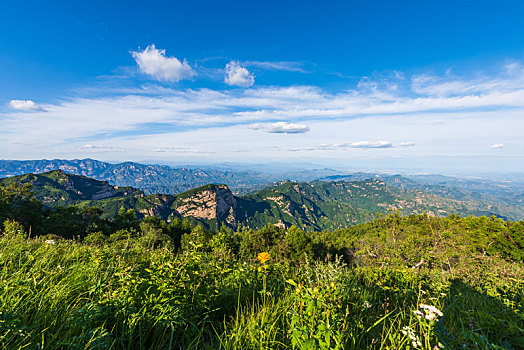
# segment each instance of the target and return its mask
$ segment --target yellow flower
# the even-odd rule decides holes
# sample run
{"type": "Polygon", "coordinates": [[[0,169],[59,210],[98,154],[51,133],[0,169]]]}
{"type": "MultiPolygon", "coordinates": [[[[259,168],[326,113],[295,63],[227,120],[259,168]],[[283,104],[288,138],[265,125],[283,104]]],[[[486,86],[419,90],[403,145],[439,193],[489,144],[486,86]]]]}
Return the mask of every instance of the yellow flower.
{"type": "Polygon", "coordinates": [[[263,264],[270,259],[270,257],[269,253],[265,252],[262,252],[258,254],[257,259],[263,264]]]}

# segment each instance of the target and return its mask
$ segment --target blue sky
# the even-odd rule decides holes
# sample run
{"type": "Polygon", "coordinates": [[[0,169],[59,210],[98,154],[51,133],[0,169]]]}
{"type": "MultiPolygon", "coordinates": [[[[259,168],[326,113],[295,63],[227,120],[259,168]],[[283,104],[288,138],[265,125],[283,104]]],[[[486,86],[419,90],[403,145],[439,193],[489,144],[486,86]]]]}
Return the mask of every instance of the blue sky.
{"type": "Polygon", "coordinates": [[[0,159],[69,158],[90,157],[105,160],[152,160],[177,163],[304,161],[339,167],[451,172],[524,171],[524,26],[522,1],[286,1],[243,2],[223,1],[180,2],[176,1],[9,1],[1,5],[0,21],[0,159]]]}

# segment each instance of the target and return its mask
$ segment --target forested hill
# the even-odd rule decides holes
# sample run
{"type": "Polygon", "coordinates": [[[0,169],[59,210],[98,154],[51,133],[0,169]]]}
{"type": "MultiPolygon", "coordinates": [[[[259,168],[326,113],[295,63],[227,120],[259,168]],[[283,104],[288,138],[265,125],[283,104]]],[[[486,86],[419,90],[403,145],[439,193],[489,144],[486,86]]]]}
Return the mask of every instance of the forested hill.
{"type": "Polygon", "coordinates": [[[40,174],[29,174],[5,178],[0,181],[3,185],[14,184],[19,185],[30,184],[37,199],[49,207],[76,205],[80,208],[95,207],[100,209],[104,218],[115,218],[119,211],[133,209],[140,219],[146,216],[155,216],[167,221],[186,218],[210,229],[217,229],[223,224],[233,229],[241,225],[252,228],[261,228],[269,223],[286,228],[294,225],[307,231],[344,228],[371,220],[382,214],[398,210],[404,215],[427,213],[433,216],[447,216],[451,214],[466,216],[495,215],[503,217],[495,206],[487,207],[482,203],[473,201],[460,201],[444,198],[421,191],[396,188],[377,178],[349,182],[341,181],[301,183],[285,181],[246,196],[235,196],[227,186],[210,184],[187,191],[175,196],[167,194],[146,195],[142,191],[129,187],[120,187],[111,185],[107,182],[70,174],[59,170],[40,174]]]}
{"type": "Polygon", "coordinates": [[[86,176],[95,179],[105,181],[118,186],[131,186],[141,190],[146,194],[163,193],[176,194],[211,183],[227,183],[235,193],[246,193],[255,189],[259,189],[274,181],[272,177],[252,171],[236,171],[190,168],[175,168],[163,165],[150,165],[128,162],[113,164],[92,159],[70,160],[57,159],[51,160],[28,160],[24,161],[12,160],[0,160],[0,177],[8,177],[32,173],[43,173],[55,170],[62,170],[67,173],[86,176]]]}
{"type": "Polygon", "coordinates": [[[504,216],[519,219],[524,219],[524,179],[515,179],[504,181],[499,180],[479,179],[480,178],[471,179],[439,175],[409,175],[403,176],[399,175],[377,174],[359,172],[354,174],[344,175],[334,175],[319,179],[323,181],[361,181],[365,179],[374,178],[380,179],[390,186],[401,189],[422,191],[447,198],[465,202],[479,202],[484,208],[502,213],[504,216]]]}
{"type": "Polygon", "coordinates": [[[463,202],[476,202],[475,207],[479,210],[496,213],[504,217],[515,219],[524,219],[524,180],[522,176],[508,175],[508,179],[500,180],[434,175],[396,175],[360,172],[349,174],[345,174],[333,169],[301,169],[275,174],[262,173],[262,167],[254,167],[257,171],[226,168],[220,170],[216,168],[173,167],[162,165],[150,165],[128,162],[114,164],[91,159],[71,160],[0,160],[0,177],[9,177],[32,173],[42,173],[54,170],[61,170],[67,173],[86,176],[98,180],[107,181],[112,185],[123,187],[129,186],[143,191],[145,195],[160,193],[175,195],[208,184],[226,184],[235,195],[243,195],[253,193],[284,179],[306,182],[317,180],[325,182],[352,182],[378,178],[389,186],[404,190],[422,191],[441,197],[463,202]]]}

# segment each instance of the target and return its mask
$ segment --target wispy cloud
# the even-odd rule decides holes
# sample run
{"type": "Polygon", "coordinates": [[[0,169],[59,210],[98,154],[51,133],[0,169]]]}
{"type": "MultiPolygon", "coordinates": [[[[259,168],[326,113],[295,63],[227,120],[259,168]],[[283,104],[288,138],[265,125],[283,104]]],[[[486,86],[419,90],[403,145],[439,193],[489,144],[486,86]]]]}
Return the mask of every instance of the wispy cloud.
{"type": "Polygon", "coordinates": [[[93,151],[112,152],[123,152],[126,150],[122,148],[114,146],[102,145],[85,144],[80,147],[81,150],[86,151],[93,151]]]}
{"type": "Polygon", "coordinates": [[[44,112],[45,110],[44,108],[36,104],[34,101],[30,100],[11,100],[8,105],[11,109],[13,109],[21,111],[39,111],[44,112]]]}
{"type": "Polygon", "coordinates": [[[232,61],[226,65],[224,82],[228,85],[233,86],[246,87],[250,87],[254,85],[255,79],[254,75],[248,71],[245,67],[241,66],[237,61],[232,61]]]}
{"type": "Polygon", "coordinates": [[[498,149],[504,147],[504,144],[494,144],[492,145],[488,148],[494,149],[498,149]]]}
{"type": "MultiPolygon", "coordinates": [[[[157,156],[168,158],[186,154],[188,158],[212,150],[226,157],[236,149],[247,150],[246,158],[258,150],[258,155],[301,155],[300,151],[315,149],[318,153],[348,150],[344,155],[405,154],[423,155],[491,153],[486,145],[498,145],[502,138],[505,144],[524,145],[520,134],[524,126],[524,69],[519,63],[486,73],[452,75],[448,73],[410,76],[405,73],[389,74],[362,79],[359,85],[334,91],[315,86],[294,85],[288,86],[254,86],[249,89],[176,88],[154,83],[137,86],[126,80],[116,87],[87,87],[97,91],[75,91],[75,97],[61,97],[58,103],[45,103],[45,109],[29,109],[31,114],[18,107],[0,115],[0,148],[6,158],[34,157],[39,149],[44,156],[89,152],[115,152],[110,148],[94,148],[108,145],[121,148],[138,159],[150,159],[157,156]],[[276,137],[269,134],[296,134],[292,137],[276,137]],[[269,138],[276,149],[267,150],[269,138]],[[177,146],[187,150],[171,148],[175,139],[177,146]],[[249,133],[248,128],[263,131],[249,133]],[[311,140],[319,144],[312,147],[311,140]]],[[[509,156],[519,147],[504,147],[499,153],[509,156]]],[[[239,64],[240,68],[246,69],[247,85],[255,81],[248,69],[239,64]]]]}
{"type": "Polygon", "coordinates": [[[307,71],[303,69],[303,64],[299,62],[292,62],[282,61],[278,62],[266,61],[243,61],[242,64],[246,66],[256,67],[267,70],[284,71],[307,73],[307,71]]]}
{"type": "Polygon", "coordinates": [[[151,150],[152,152],[159,153],[190,153],[201,154],[210,153],[214,153],[216,152],[205,151],[188,147],[174,147],[168,146],[170,147],[158,147],[151,150]]]}
{"type": "Polygon", "coordinates": [[[274,133],[297,134],[307,133],[310,129],[307,125],[291,123],[283,122],[278,122],[270,124],[254,124],[247,126],[251,129],[256,130],[260,130],[264,131],[268,133],[274,133]]]}
{"type": "Polygon", "coordinates": [[[393,147],[392,143],[388,141],[378,141],[374,142],[364,141],[358,141],[360,142],[355,142],[347,144],[343,144],[342,146],[353,148],[389,148],[393,147]]]}
{"type": "Polygon", "coordinates": [[[137,64],[140,72],[160,81],[175,82],[185,79],[189,79],[196,75],[194,71],[185,59],[181,61],[175,57],[167,57],[164,50],[157,49],[154,44],[141,51],[133,51],[131,53],[137,64]]]}
{"type": "Polygon", "coordinates": [[[376,141],[372,142],[368,141],[358,141],[356,142],[352,142],[329,144],[320,144],[316,146],[296,148],[290,148],[289,150],[294,152],[299,151],[329,151],[349,149],[351,148],[358,149],[375,149],[392,148],[393,144],[388,141],[376,141]]]}

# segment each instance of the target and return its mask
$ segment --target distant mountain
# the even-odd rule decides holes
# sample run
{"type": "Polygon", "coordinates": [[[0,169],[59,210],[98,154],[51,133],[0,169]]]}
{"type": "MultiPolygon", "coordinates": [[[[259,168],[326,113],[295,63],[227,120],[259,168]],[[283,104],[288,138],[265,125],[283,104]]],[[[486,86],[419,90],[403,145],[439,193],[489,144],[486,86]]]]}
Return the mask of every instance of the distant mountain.
{"type": "Polygon", "coordinates": [[[476,205],[486,211],[492,211],[509,218],[516,220],[520,220],[524,219],[524,184],[517,181],[507,181],[507,182],[483,179],[467,179],[438,175],[426,175],[408,176],[366,173],[361,172],[347,175],[335,175],[326,177],[319,179],[322,181],[360,181],[364,179],[374,178],[380,179],[390,186],[405,190],[414,190],[427,192],[442,197],[464,202],[476,202],[476,205]]]}
{"type": "Polygon", "coordinates": [[[161,165],[147,165],[130,162],[114,164],[91,159],[73,160],[29,160],[25,161],[7,160],[0,160],[0,177],[7,177],[31,173],[42,173],[54,170],[62,170],[68,173],[86,176],[99,180],[107,181],[113,185],[122,186],[131,186],[142,190],[146,194],[163,193],[176,194],[197,187],[212,183],[218,184],[225,183],[237,194],[243,194],[266,186],[276,180],[270,176],[251,171],[236,171],[190,168],[177,168],[161,165]]]}
{"type": "Polygon", "coordinates": [[[429,215],[444,216],[454,213],[460,215],[487,215],[498,214],[497,211],[486,210],[481,204],[473,201],[460,201],[444,198],[421,191],[397,188],[386,184],[383,180],[376,178],[349,182],[341,181],[302,183],[285,181],[248,195],[235,196],[226,185],[209,184],[175,195],[164,194],[146,195],[142,191],[129,187],[114,186],[105,181],[99,181],[83,176],[73,175],[59,170],[40,174],[29,174],[1,179],[3,185],[11,182],[32,184],[36,197],[50,207],[70,205],[101,207],[106,217],[114,217],[121,208],[134,209],[139,216],[157,216],[168,221],[178,217],[200,222],[206,227],[217,230],[222,224],[235,228],[240,224],[252,228],[260,228],[269,223],[285,227],[294,225],[307,230],[318,230],[342,228],[371,220],[381,213],[399,209],[403,215],[418,214],[426,211],[429,215]]]}
{"type": "Polygon", "coordinates": [[[524,206],[524,178],[503,181],[499,180],[480,179],[468,178],[463,178],[439,175],[419,175],[410,177],[417,182],[444,188],[453,188],[460,189],[467,192],[498,199],[503,201],[510,205],[515,205],[524,206]]]}

